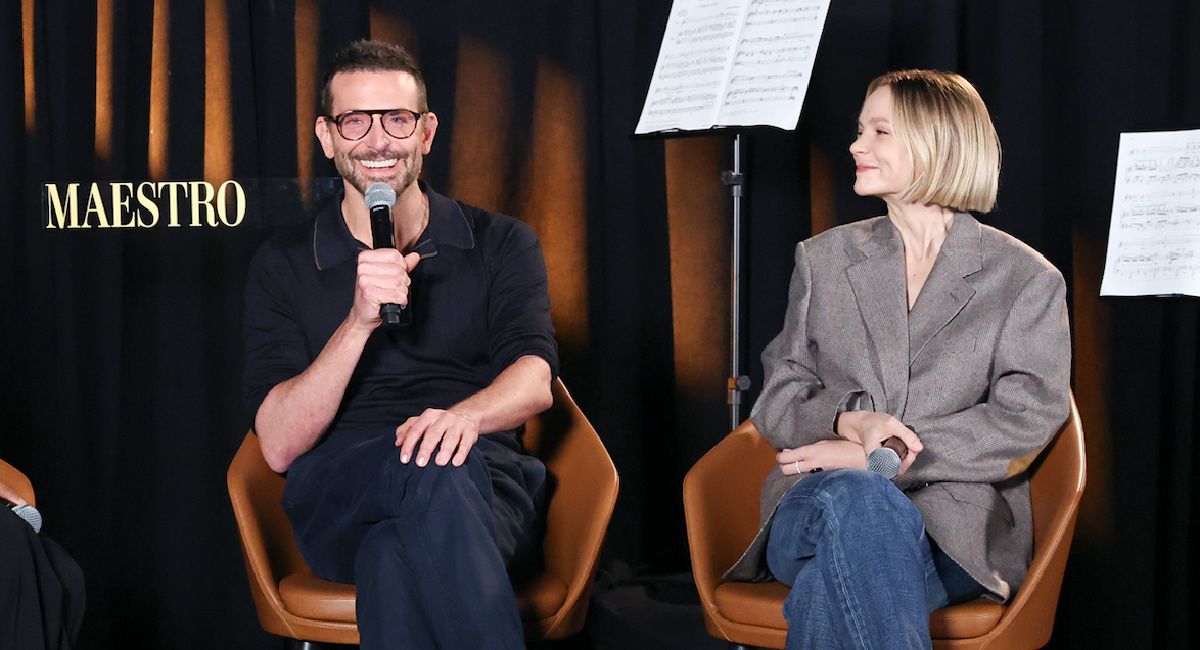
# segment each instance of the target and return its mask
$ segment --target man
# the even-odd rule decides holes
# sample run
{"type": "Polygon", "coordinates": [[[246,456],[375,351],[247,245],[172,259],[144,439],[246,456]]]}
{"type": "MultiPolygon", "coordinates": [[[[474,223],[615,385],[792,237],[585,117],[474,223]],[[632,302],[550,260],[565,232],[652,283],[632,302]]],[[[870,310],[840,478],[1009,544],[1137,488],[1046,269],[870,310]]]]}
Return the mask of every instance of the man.
{"type": "Polygon", "coordinates": [[[279,232],[256,253],[248,278],[246,312],[246,399],[266,461],[277,472],[288,472],[284,503],[305,560],[320,578],[357,584],[357,615],[363,648],[521,648],[524,635],[508,573],[537,558],[539,532],[537,506],[546,473],[539,461],[523,453],[515,428],[551,404],[550,382],[558,366],[541,249],[532,231],[520,222],[447,199],[417,180],[438,128],[437,116],[428,110],[422,73],[402,47],[360,40],[336,55],[327,76],[314,131],[343,180],[344,194],[309,223],[279,232]],[[365,189],[376,181],[389,184],[398,194],[394,212],[396,248],[372,250],[365,189]],[[380,327],[380,307],[387,302],[412,310],[411,325],[380,327]]]}
{"type": "Polygon", "coordinates": [[[32,649],[65,650],[74,647],[81,627],[85,603],[85,582],[79,564],[54,541],[37,533],[32,525],[11,507],[28,505],[17,487],[22,485],[31,490],[25,477],[0,458],[0,649],[32,649]]]}

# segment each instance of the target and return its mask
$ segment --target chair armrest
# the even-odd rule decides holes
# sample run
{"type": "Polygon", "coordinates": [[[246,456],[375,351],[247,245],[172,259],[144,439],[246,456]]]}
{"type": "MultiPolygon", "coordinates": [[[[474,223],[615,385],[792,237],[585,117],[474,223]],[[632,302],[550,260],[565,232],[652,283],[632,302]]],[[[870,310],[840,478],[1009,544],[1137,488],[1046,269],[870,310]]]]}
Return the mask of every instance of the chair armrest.
{"type": "Polygon", "coordinates": [[[544,543],[545,568],[568,587],[568,600],[578,597],[590,581],[616,501],[618,490],[617,472],[599,436],[559,380],[554,383],[555,402],[553,408],[538,418],[539,455],[554,480],[554,489],[549,502],[544,543]]]}
{"type": "Polygon", "coordinates": [[[17,469],[3,460],[0,460],[0,482],[4,483],[8,486],[19,496],[31,505],[36,506],[35,499],[35,493],[31,483],[27,476],[17,469]]]}
{"type": "Polygon", "coordinates": [[[262,456],[257,437],[252,432],[247,434],[230,465],[227,474],[227,485],[241,541],[253,598],[260,615],[260,620],[268,632],[287,635],[288,624],[283,616],[284,607],[277,587],[283,578],[305,566],[295,545],[290,523],[282,509],[281,501],[285,480],[269,468],[262,456]]]}
{"type": "Polygon", "coordinates": [[[775,466],[775,450],[747,420],[700,459],[687,474],[684,481],[684,506],[694,576],[702,598],[711,606],[712,593],[720,583],[722,574],[734,564],[757,534],[760,516],[760,495],[764,479],[775,466]]]}
{"type": "Polygon", "coordinates": [[[1075,399],[1072,394],[1068,419],[1031,468],[1031,501],[1033,520],[1034,554],[1023,585],[1008,605],[993,634],[1002,636],[1008,627],[1020,631],[1022,645],[1043,645],[1049,642],[1081,500],[1086,484],[1086,456],[1084,436],[1075,399]]]}

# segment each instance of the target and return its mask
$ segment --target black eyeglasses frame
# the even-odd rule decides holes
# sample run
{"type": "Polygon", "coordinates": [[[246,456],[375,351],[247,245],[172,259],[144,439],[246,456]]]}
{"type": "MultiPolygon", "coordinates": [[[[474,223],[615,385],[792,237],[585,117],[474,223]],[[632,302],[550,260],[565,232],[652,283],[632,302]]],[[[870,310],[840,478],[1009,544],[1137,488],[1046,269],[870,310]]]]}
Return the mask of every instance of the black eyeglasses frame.
{"type": "Polygon", "coordinates": [[[368,110],[362,109],[353,109],[345,111],[337,115],[324,115],[325,119],[333,123],[339,135],[344,139],[350,141],[358,141],[364,139],[374,127],[376,115],[380,117],[379,122],[385,133],[392,137],[399,139],[406,139],[414,134],[419,121],[431,111],[415,111],[403,108],[368,110]],[[402,136],[391,133],[383,119],[387,113],[402,112],[407,113],[413,117],[413,129],[407,134],[402,136]],[[371,125],[362,135],[356,138],[347,137],[342,131],[342,121],[351,114],[367,114],[371,120],[371,125]]]}

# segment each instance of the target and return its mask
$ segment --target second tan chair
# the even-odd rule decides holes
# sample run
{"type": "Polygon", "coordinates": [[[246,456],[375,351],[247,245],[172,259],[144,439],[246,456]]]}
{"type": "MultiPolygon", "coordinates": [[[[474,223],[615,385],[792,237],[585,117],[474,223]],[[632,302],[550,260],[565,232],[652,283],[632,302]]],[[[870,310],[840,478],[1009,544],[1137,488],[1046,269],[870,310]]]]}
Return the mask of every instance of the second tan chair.
{"type": "MultiPolygon", "coordinates": [[[[734,564],[756,534],[759,526],[759,492],[767,474],[775,467],[775,450],[747,420],[695,464],[684,481],[685,515],[694,576],[709,634],[737,645],[784,648],[787,627],[781,610],[789,588],[777,582],[759,583],[722,582],[722,573],[734,564]]],[[[934,648],[1037,648],[1049,643],[1067,558],[1086,477],[1083,433],[1073,396],[1067,422],[1033,465],[1031,480],[1034,538],[1034,557],[1024,584],[1006,606],[983,599],[944,608],[931,613],[930,628],[934,648]]]]}
{"type": "Polygon", "coordinates": [[[16,494],[28,502],[29,505],[36,506],[35,493],[31,483],[27,476],[0,458],[0,480],[14,490],[16,494]]]}
{"type": "MultiPolygon", "coordinates": [[[[618,485],[616,469],[596,432],[558,379],[553,384],[554,406],[526,424],[524,439],[527,448],[546,464],[552,485],[544,543],[544,570],[518,588],[518,602],[529,638],[562,639],[579,631],[583,626],[598,555],[616,500],[618,485]]],[[[269,633],[298,640],[355,645],[360,641],[356,624],[354,586],[319,580],[306,566],[294,542],[291,526],[280,505],[285,479],[269,469],[262,457],[255,434],[248,432],[227,473],[228,487],[241,540],[251,591],[261,625],[269,633]]]]}

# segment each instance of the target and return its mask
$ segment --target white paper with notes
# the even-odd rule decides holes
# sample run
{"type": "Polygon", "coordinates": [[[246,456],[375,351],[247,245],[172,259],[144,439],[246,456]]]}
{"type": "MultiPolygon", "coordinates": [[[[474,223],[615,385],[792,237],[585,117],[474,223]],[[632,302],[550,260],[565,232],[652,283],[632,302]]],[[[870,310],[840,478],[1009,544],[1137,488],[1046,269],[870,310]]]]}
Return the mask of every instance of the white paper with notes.
{"type": "Polygon", "coordinates": [[[1177,294],[1200,295],[1200,130],[1185,131],[1121,133],[1109,239],[1101,295],[1119,296],[1177,294]]]}
{"type": "Polygon", "coordinates": [[[674,0],[651,83],[635,134],[680,130],[686,131],[725,127],[765,125],[794,130],[800,115],[830,0],[674,0]]]}

